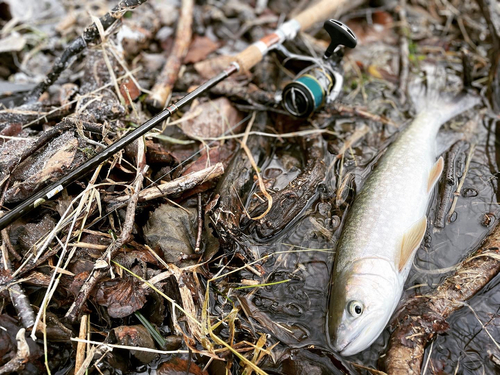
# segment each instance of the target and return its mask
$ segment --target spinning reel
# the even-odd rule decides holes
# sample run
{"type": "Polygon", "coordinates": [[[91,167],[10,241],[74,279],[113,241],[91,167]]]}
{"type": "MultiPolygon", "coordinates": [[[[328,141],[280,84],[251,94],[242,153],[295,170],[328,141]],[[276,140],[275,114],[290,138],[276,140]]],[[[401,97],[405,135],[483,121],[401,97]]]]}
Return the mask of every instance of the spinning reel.
{"type": "Polygon", "coordinates": [[[357,38],[350,28],[341,22],[333,19],[324,22],[324,28],[330,36],[331,41],[321,60],[310,57],[293,54],[280,44],[277,49],[288,59],[296,59],[306,61],[313,63],[297,75],[295,79],[285,86],[281,95],[282,106],[291,114],[296,117],[307,117],[323,105],[333,102],[337,97],[342,89],[343,81],[342,69],[340,64],[343,56],[343,50],[339,46],[343,46],[354,49],[357,44],[357,38]]]}

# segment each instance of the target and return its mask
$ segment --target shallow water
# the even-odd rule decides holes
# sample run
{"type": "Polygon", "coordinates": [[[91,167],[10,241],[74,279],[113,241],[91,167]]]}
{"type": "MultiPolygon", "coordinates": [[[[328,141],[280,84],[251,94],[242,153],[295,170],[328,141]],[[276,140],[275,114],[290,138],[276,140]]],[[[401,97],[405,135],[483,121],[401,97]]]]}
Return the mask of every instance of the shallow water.
{"type": "MultiPolygon", "coordinates": [[[[326,327],[325,323],[328,299],[330,274],[332,268],[335,242],[340,232],[340,223],[345,212],[343,205],[335,207],[338,182],[334,176],[338,175],[341,163],[338,159],[331,167],[332,174],[321,189],[322,193],[303,211],[302,218],[285,231],[282,235],[265,244],[253,244],[249,238],[247,244],[256,258],[272,252],[284,252],[263,263],[267,278],[264,282],[291,281],[257,289],[248,299],[269,319],[265,325],[278,340],[292,348],[328,348],[326,327]]],[[[430,224],[424,242],[418,252],[406,283],[403,301],[410,296],[429,292],[442,282],[458,263],[474,250],[495,224],[484,226],[485,214],[493,215],[495,222],[499,211],[496,194],[497,182],[491,171],[497,171],[497,165],[488,164],[495,159],[496,146],[486,127],[480,124],[471,142],[476,145],[455,209],[452,221],[442,229],[435,228],[432,222],[435,217],[438,195],[434,195],[429,211],[430,224]]],[[[469,374],[493,373],[496,367],[490,359],[491,352],[499,354],[497,346],[484,330],[471,309],[465,307],[448,319],[451,328],[447,333],[440,335],[426,353],[428,373],[454,373],[458,366],[458,373],[469,374]]],[[[352,149],[352,153],[346,153],[343,168],[343,177],[352,172],[350,188],[359,191],[371,168],[387,144],[387,135],[393,134],[393,129],[383,130],[372,124],[370,133],[352,149]]],[[[500,342],[499,318],[500,294],[500,276],[470,301],[470,305],[495,339],[500,342]]],[[[355,356],[343,359],[327,350],[322,355],[330,361],[324,373],[343,366],[335,359],[340,360],[350,373],[362,373],[367,371],[355,367],[351,362],[378,369],[377,360],[385,351],[390,333],[388,327],[371,347],[355,356]]],[[[352,132],[354,125],[339,121],[334,127],[336,131],[347,129],[352,132]]],[[[274,157],[268,168],[286,171],[285,167],[279,167],[279,160],[274,157]]],[[[278,177],[280,186],[284,186],[285,174],[278,177]]],[[[330,143],[343,144],[341,139],[329,139],[330,143]]],[[[253,278],[250,272],[243,277],[253,278]]],[[[289,373],[280,366],[281,373],[289,373]]],[[[267,320],[256,318],[261,323],[267,320]]],[[[330,164],[333,158],[329,153],[330,164]]]]}

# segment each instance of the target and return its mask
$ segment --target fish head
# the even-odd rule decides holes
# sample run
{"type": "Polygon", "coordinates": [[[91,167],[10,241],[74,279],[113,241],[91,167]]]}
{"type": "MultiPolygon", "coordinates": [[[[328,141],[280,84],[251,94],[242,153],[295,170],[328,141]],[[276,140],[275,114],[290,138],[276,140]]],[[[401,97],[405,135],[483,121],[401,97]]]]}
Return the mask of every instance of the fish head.
{"type": "Polygon", "coordinates": [[[378,259],[367,259],[355,263],[352,267],[343,270],[339,273],[334,272],[332,280],[332,293],[330,297],[330,302],[328,320],[328,327],[330,343],[333,348],[343,356],[348,356],[356,354],[369,347],[383,331],[396,307],[402,293],[402,286],[394,267],[378,259]]]}

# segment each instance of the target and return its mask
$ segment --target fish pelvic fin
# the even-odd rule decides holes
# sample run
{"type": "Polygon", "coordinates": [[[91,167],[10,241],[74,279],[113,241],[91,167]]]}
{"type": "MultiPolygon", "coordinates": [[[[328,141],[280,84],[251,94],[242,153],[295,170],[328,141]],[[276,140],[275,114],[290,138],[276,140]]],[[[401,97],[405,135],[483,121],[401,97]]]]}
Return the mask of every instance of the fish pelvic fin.
{"type": "Polygon", "coordinates": [[[427,219],[424,215],[423,218],[416,222],[403,236],[401,243],[400,254],[399,259],[396,265],[398,267],[398,271],[401,272],[413,257],[413,255],[419,247],[424,236],[427,228],[427,219]]]}
{"type": "Polygon", "coordinates": [[[436,162],[431,169],[428,180],[427,192],[433,191],[432,190],[439,179],[441,175],[444,168],[444,161],[442,155],[436,162]]]}
{"type": "Polygon", "coordinates": [[[426,112],[431,114],[431,116],[440,126],[454,117],[480,103],[480,97],[463,91],[458,93],[450,91],[445,69],[441,66],[428,64],[423,66],[422,70],[422,74],[411,82],[408,89],[410,97],[418,115],[426,112]]]}

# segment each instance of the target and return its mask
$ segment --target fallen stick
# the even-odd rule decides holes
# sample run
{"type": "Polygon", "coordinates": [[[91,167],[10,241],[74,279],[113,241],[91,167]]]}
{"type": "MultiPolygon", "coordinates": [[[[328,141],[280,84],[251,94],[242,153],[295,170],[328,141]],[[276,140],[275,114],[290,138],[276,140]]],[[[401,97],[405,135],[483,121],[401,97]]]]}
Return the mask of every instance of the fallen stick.
{"type": "Polygon", "coordinates": [[[444,176],[443,180],[440,184],[437,210],[434,222],[434,226],[438,228],[444,228],[446,225],[450,216],[449,213],[458,184],[458,176],[463,174],[463,168],[464,166],[461,159],[465,157],[465,150],[471,145],[464,140],[460,140],[454,144],[446,154],[445,159],[445,166],[443,176],[444,176]]]}
{"type": "MultiPolygon", "coordinates": [[[[161,197],[182,192],[193,188],[198,185],[216,178],[224,174],[224,168],[222,163],[217,163],[217,164],[199,171],[191,173],[160,185],[159,185],[144,189],[139,194],[139,202],[147,201],[161,197]]],[[[122,196],[109,200],[115,203],[127,202],[130,198],[127,196],[122,196]]],[[[111,209],[116,209],[116,207],[112,205],[111,209]]]]}
{"type": "Polygon", "coordinates": [[[371,113],[366,110],[367,109],[362,107],[336,103],[336,104],[328,107],[318,113],[318,116],[330,115],[337,115],[341,117],[357,117],[380,123],[398,128],[400,126],[393,122],[387,117],[374,114],[371,113]]]}
{"type": "MultiPolygon", "coordinates": [[[[21,284],[13,283],[9,288],[9,295],[12,303],[19,317],[24,328],[29,328],[33,326],[35,321],[35,315],[30,303],[29,299],[22,288],[21,284]]],[[[1,257],[0,262],[6,272],[12,273],[12,268],[9,256],[9,250],[12,246],[7,227],[0,231],[2,242],[0,248],[0,253],[1,257]]],[[[5,196],[5,192],[9,186],[7,184],[0,199],[0,208],[3,204],[5,196]]],[[[12,249],[15,255],[20,256],[12,249]]],[[[0,211],[0,217],[4,214],[0,211]]]]}
{"type": "Polygon", "coordinates": [[[176,31],[175,41],[171,52],[163,68],[159,78],[146,102],[150,106],[158,110],[162,110],[171,96],[173,87],[177,79],[183,60],[187,53],[190,44],[192,33],[192,28],[194,0],[183,0],[181,6],[181,12],[176,31]]]}
{"type": "Polygon", "coordinates": [[[459,265],[454,274],[450,276],[434,291],[427,295],[413,297],[406,302],[395,321],[397,326],[390,339],[388,352],[385,358],[385,365],[387,374],[420,374],[426,345],[438,334],[448,330],[448,325],[446,320],[451,314],[465,305],[465,301],[471,298],[478,292],[494,277],[500,272],[500,228],[498,224],[495,229],[486,239],[481,247],[459,265]]]}

